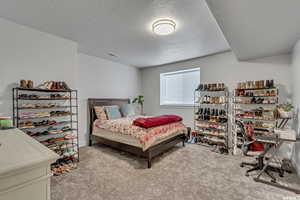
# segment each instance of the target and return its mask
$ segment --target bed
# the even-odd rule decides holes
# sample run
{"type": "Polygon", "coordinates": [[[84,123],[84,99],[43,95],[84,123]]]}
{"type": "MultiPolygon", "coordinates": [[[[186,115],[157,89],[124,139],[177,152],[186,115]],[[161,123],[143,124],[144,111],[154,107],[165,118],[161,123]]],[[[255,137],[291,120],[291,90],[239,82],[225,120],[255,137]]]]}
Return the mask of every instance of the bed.
{"type": "MultiPolygon", "coordinates": [[[[168,150],[180,142],[185,147],[185,141],[187,132],[186,128],[177,129],[177,132],[169,134],[169,132],[164,136],[159,137],[154,141],[148,142],[147,144],[142,143],[140,139],[136,136],[135,137],[130,134],[124,134],[118,133],[118,130],[111,129],[110,124],[122,122],[129,124],[135,118],[129,119],[121,119],[118,121],[109,120],[105,123],[98,123],[96,115],[94,108],[96,106],[105,106],[116,105],[121,106],[122,104],[126,104],[130,103],[130,99],[101,99],[90,98],[88,101],[88,109],[89,139],[89,146],[92,146],[93,142],[98,142],[120,150],[125,151],[138,156],[143,157],[147,159],[148,168],[151,168],[151,162],[154,157],[168,150]]],[[[168,127],[156,127],[156,132],[159,128],[159,131],[170,130],[177,124],[169,124],[168,127]]],[[[151,131],[150,130],[141,130],[144,131],[151,131]]],[[[138,126],[133,128],[138,129],[138,126]]]]}

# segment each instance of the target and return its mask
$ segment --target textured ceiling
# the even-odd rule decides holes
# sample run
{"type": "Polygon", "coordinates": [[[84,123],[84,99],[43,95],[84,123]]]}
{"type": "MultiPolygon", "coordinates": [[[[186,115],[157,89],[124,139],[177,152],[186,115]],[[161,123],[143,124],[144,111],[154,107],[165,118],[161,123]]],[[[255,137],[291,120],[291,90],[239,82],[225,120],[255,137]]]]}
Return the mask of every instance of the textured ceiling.
{"type": "Polygon", "coordinates": [[[221,28],[233,51],[240,60],[245,60],[287,53],[291,52],[292,49],[298,39],[300,39],[300,0],[223,0],[206,0],[210,8],[221,28]]]}
{"type": "Polygon", "coordinates": [[[0,17],[2,17],[20,24],[32,27],[42,31],[54,34],[78,42],[80,52],[116,61],[125,64],[141,67],[159,65],[194,58],[227,50],[230,49],[214,18],[210,12],[204,0],[22,0],[0,0],[0,17]],[[171,18],[177,22],[177,29],[174,34],[167,36],[158,36],[153,34],[151,30],[151,25],[153,21],[162,18],[171,18]],[[109,56],[110,52],[116,56],[109,56]]]}

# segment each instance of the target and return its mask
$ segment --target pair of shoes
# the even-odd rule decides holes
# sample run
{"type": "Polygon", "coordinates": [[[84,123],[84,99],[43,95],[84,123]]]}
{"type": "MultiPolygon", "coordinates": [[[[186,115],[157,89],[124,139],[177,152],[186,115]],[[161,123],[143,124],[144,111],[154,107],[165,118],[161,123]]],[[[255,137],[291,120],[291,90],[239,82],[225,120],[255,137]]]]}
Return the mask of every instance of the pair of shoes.
{"type": "Polygon", "coordinates": [[[65,139],[68,140],[72,140],[77,138],[77,136],[73,135],[69,135],[65,136],[65,139]]]}
{"type": "Polygon", "coordinates": [[[20,80],[20,87],[23,88],[30,89],[34,88],[34,84],[32,80],[20,80]]]}
{"type": "Polygon", "coordinates": [[[72,114],[71,113],[67,111],[52,111],[51,110],[50,115],[54,117],[57,116],[64,116],[72,114]]]}
{"type": "Polygon", "coordinates": [[[264,100],[264,98],[257,98],[253,97],[251,100],[251,104],[263,104],[264,100]]]}
{"type": "Polygon", "coordinates": [[[49,129],[48,127],[48,132],[51,134],[58,134],[63,132],[57,128],[50,127],[49,129]]]}
{"type": "Polygon", "coordinates": [[[70,89],[66,83],[62,81],[60,82],[56,82],[52,81],[51,90],[70,90],[70,89]]]}
{"type": "Polygon", "coordinates": [[[40,97],[37,95],[33,94],[27,95],[29,94],[21,94],[17,97],[20,99],[30,99],[28,100],[33,99],[37,99],[40,97]]]}
{"type": "Polygon", "coordinates": [[[34,127],[34,123],[31,121],[23,121],[25,122],[20,122],[18,123],[18,127],[23,128],[33,128],[34,127]]]}
{"type": "Polygon", "coordinates": [[[274,80],[266,80],[266,85],[265,83],[266,88],[274,88],[274,80]]]}
{"type": "Polygon", "coordinates": [[[52,88],[53,82],[54,81],[47,81],[37,87],[40,89],[43,89],[48,90],[46,89],[50,90],[52,88]]]}
{"type": "Polygon", "coordinates": [[[70,89],[67,84],[63,81],[58,82],[54,81],[47,81],[42,84],[37,87],[41,89],[56,90],[70,90],[70,89]]]}
{"type": "Polygon", "coordinates": [[[64,132],[66,132],[72,130],[71,127],[67,126],[65,126],[60,129],[64,132]]]}

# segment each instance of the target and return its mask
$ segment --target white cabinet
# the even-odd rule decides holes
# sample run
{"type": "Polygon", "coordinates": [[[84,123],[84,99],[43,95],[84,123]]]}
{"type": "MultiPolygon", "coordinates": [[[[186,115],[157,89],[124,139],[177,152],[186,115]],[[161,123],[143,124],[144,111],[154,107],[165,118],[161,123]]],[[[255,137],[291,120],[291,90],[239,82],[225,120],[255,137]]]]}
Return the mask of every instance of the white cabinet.
{"type": "Polygon", "coordinates": [[[50,179],[51,175],[50,164],[54,162],[59,156],[18,129],[11,129],[9,130],[0,130],[0,200],[50,200],[50,179]]]}

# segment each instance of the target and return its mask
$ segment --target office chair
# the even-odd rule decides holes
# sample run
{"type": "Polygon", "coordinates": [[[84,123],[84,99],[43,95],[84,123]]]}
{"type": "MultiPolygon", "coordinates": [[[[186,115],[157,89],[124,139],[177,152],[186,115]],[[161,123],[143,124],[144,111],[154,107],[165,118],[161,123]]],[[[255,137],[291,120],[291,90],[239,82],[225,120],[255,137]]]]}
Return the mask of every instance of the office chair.
{"type": "Polygon", "coordinates": [[[236,123],[240,129],[239,133],[242,135],[243,144],[242,145],[241,149],[244,155],[247,156],[247,154],[249,150],[250,145],[256,141],[254,140],[253,140],[249,137],[247,136],[244,126],[242,122],[237,120],[236,123]]]}
{"type": "MultiPolygon", "coordinates": [[[[239,132],[242,136],[242,140],[243,140],[241,149],[244,155],[246,156],[250,149],[250,145],[254,143],[256,141],[254,140],[246,134],[246,131],[243,123],[242,122],[237,120],[236,123],[240,130],[239,132]]],[[[246,176],[249,176],[249,173],[263,168],[261,168],[261,163],[258,161],[258,163],[253,163],[243,162],[239,165],[242,167],[246,166],[250,166],[254,167],[246,171],[246,176]]],[[[259,160],[261,159],[257,159],[259,160]]]]}
{"type": "MultiPolygon", "coordinates": [[[[242,136],[243,141],[242,148],[243,154],[246,155],[250,150],[251,145],[255,145],[253,144],[258,141],[255,139],[247,134],[243,122],[237,120],[236,123],[240,129],[240,132],[242,136]]],[[[258,158],[256,158],[257,162],[255,163],[242,162],[240,165],[241,167],[248,166],[252,166],[252,168],[246,171],[246,176],[249,176],[249,173],[255,171],[262,170],[264,166],[264,159],[266,152],[267,151],[263,151],[263,152],[259,154],[258,158]]],[[[272,181],[276,181],[276,178],[269,172],[272,171],[278,172],[282,178],[284,173],[283,170],[269,166],[268,166],[265,172],[270,178],[271,176],[272,181]]]]}

